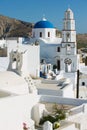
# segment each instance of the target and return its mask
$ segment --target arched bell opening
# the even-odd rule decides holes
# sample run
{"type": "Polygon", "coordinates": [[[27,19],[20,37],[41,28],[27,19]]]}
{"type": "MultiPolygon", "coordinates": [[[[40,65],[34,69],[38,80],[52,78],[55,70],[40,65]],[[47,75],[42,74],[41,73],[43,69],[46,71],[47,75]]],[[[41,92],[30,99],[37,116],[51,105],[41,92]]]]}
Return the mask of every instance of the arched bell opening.
{"type": "Polygon", "coordinates": [[[65,65],[65,72],[71,72],[71,68],[72,60],[68,58],[67,57],[64,61],[65,65]]]}

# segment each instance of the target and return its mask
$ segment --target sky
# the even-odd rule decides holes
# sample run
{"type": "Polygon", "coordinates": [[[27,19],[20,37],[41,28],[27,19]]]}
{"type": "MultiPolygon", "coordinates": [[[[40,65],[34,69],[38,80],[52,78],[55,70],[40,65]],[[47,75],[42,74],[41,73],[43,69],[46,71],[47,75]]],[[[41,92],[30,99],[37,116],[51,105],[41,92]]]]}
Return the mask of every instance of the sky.
{"type": "Polygon", "coordinates": [[[60,30],[64,29],[63,28],[63,24],[64,12],[69,8],[71,8],[74,13],[74,17],[76,22],[76,29],[77,33],[87,33],[87,0],[0,0],[0,14],[6,16],[7,16],[21,20],[29,22],[35,23],[41,20],[44,14],[46,18],[46,19],[50,21],[56,27],[60,30]]]}

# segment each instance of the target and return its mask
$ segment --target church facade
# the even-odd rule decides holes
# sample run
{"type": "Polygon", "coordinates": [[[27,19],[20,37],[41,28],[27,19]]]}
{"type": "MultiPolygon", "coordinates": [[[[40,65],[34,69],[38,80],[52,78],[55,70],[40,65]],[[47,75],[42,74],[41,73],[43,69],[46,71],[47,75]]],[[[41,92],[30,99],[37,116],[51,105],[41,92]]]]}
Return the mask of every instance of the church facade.
{"type": "Polygon", "coordinates": [[[46,62],[47,63],[51,63],[53,64],[57,61],[55,61],[56,59],[55,58],[57,54],[57,49],[56,51],[58,44],[60,47],[60,44],[62,40],[62,38],[56,37],[56,30],[53,24],[46,19],[44,17],[42,20],[36,23],[32,31],[32,36],[34,41],[35,40],[39,41],[40,47],[40,60],[44,59],[46,62]]]}
{"type": "Polygon", "coordinates": [[[75,72],[77,70],[78,64],[77,46],[76,43],[76,35],[75,24],[74,15],[71,9],[69,8],[65,11],[65,15],[64,18],[63,23],[62,38],[56,36],[56,30],[53,25],[53,24],[49,22],[49,21],[44,18],[40,21],[36,23],[32,31],[32,36],[34,40],[38,40],[40,45],[40,57],[41,61],[43,58],[46,62],[47,63],[53,63],[51,64],[56,65],[58,70],[64,70],[66,72],[75,72]]]}
{"type": "Polygon", "coordinates": [[[74,84],[75,87],[77,83],[77,72],[79,64],[79,54],[78,56],[77,52],[76,35],[75,22],[73,11],[69,8],[65,11],[63,22],[63,24],[62,37],[57,37],[56,34],[56,30],[53,24],[44,18],[40,21],[35,24],[33,29],[32,32],[32,36],[33,40],[35,40],[39,42],[40,46],[40,60],[42,61],[44,59],[48,65],[50,62],[54,67],[55,65],[57,69],[60,73],[60,71],[64,71],[64,77],[68,78],[72,79],[71,80],[74,84]]]}

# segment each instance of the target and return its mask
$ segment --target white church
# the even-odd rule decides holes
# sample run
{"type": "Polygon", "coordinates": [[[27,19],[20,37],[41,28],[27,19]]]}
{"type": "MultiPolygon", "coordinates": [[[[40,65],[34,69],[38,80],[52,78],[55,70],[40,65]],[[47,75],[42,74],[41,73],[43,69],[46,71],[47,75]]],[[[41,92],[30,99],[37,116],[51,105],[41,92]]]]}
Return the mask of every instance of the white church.
{"type": "Polygon", "coordinates": [[[66,72],[75,72],[77,69],[77,65],[78,67],[76,60],[77,62],[77,50],[76,39],[76,35],[75,24],[74,15],[71,9],[67,9],[69,10],[66,10],[63,23],[62,38],[57,37],[56,34],[56,30],[53,25],[53,24],[49,22],[49,21],[44,18],[40,21],[36,23],[32,31],[32,35],[33,39],[38,41],[40,45],[40,58],[46,60],[47,64],[48,63],[56,64],[58,70],[64,70],[66,72]]]}
{"type": "Polygon", "coordinates": [[[75,84],[76,86],[76,73],[78,68],[79,60],[79,55],[77,54],[77,50],[76,35],[75,24],[74,15],[71,9],[69,8],[65,11],[64,20],[63,18],[63,23],[62,38],[56,36],[56,30],[53,24],[50,22],[45,18],[44,18],[40,21],[35,24],[33,29],[32,32],[32,36],[31,41],[38,41],[40,45],[40,61],[45,60],[45,62],[49,64],[50,62],[52,65],[56,65],[56,67],[58,71],[62,71],[63,69],[65,77],[70,77],[71,74],[72,80],[75,84]]]}

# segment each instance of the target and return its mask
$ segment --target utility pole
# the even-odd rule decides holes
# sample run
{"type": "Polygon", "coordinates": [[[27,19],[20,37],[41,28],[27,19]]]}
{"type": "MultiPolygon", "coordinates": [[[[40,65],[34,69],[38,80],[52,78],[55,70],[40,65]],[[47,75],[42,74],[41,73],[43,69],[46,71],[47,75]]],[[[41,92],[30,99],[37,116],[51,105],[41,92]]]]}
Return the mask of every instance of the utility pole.
{"type": "Polygon", "coordinates": [[[76,98],[79,98],[79,68],[77,71],[77,83],[76,94],[76,98]]]}

